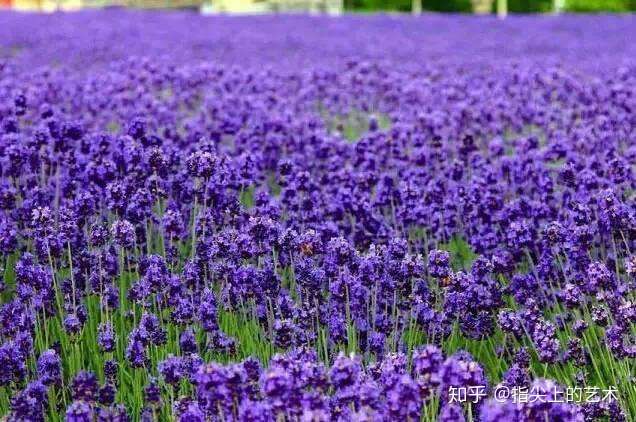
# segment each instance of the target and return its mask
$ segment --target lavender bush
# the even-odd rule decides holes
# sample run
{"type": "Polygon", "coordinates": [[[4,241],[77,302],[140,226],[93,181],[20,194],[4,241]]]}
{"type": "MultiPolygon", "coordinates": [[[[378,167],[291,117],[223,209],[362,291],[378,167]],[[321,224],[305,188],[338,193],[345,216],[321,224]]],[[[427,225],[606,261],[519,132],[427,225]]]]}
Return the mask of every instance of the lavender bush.
{"type": "Polygon", "coordinates": [[[277,421],[546,421],[633,420],[636,416],[635,359],[636,174],[636,45],[624,41],[636,37],[632,17],[511,18],[505,22],[473,17],[305,17],[206,18],[187,13],[148,13],[115,10],[67,15],[0,14],[0,243],[2,269],[0,320],[0,412],[10,421],[277,421]]]}

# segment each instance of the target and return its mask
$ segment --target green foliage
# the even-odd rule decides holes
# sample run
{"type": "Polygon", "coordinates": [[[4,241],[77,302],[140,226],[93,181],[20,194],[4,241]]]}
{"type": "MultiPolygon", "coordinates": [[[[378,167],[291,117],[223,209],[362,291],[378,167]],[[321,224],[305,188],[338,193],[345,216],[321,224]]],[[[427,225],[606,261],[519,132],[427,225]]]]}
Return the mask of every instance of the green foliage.
{"type": "Polygon", "coordinates": [[[566,10],[577,12],[624,12],[630,10],[634,10],[636,7],[636,2],[628,0],[566,0],[566,10]]]}
{"type": "Polygon", "coordinates": [[[451,264],[454,270],[468,270],[477,256],[468,243],[462,238],[458,236],[454,236],[448,243],[439,244],[440,249],[448,251],[451,255],[451,264]]]}
{"type": "Polygon", "coordinates": [[[350,113],[327,118],[329,127],[333,131],[339,132],[343,138],[352,143],[356,142],[369,131],[370,120],[372,117],[376,118],[380,129],[388,129],[391,124],[390,118],[388,116],[381,113],[366,113],[359,111],[352,111],[350,113]]]}
{"type": "Polygon", "coordinates": [[[424,10],[427,10],[439,12],[457,12],[468,13],[472,12],[472,6],[470,0],[452,0],[448,1],[444,0],[422,0],[423,5],[422,6],[424,10]]]}
{"type": "Polygon", "coordinates": [[[508,8],[509,12],[514,13],[533,13],[548,12],[552,11],[553,7],[553,0],[508,0],[508,8]]]}
{"type": "MultiPolygon", "coordinates": [[[[565,0],[566,11],[575,12],[624,12],[636,10],[636,0],[565,0]]],[[[412,5],[411,0],[346,0],[345,9],[357,11],[389,11],[410,12],[412,5]]],[[[422,8],[426,11],[471,13],[472,9],[470,0],[422,0],[422,8]]],[[[512,13],[544,13],[553,11],[553,0],[508,0],[508,10],[512,13]]],[[[496,4],[493,0],[493,9],[496,4]]]]}
{"type": "Polygon", "coordinates": [[[249,186],[245,188],[240,192],[239,202],[245,207],[249,209],[253,207],[254,205],[254,197],[255,187],[253,186],[249,186]]]}
{"type": "MultiPolygon", "coordinates": [[[[410,12],[412,5],[411,0],[351,0],[344,5],[352,10],[369,11],[378,11],[376,10],[410,12]]],[[[422,0],[422,6],[424,10],[443,12],[463,12],[468,13],[472,11],[470,0],[422,0]]]]}

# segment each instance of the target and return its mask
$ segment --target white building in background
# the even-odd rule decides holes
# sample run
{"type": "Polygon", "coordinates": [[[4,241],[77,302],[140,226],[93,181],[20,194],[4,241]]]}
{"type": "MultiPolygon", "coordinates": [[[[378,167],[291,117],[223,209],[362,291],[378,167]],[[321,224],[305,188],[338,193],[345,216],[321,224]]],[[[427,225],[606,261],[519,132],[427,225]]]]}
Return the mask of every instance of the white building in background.
{"type": "Polygon", "coordinates": [[[0,0],[0,5],[12,9],[22,11],[32,11],[53,12],[57,10],[71,11],[82,9],[82,0],[10,0],[2,1],[0,0]]]}
{"type": "Polygon", "coordinates": [[[343,0],[0,0],[0,8],[9,8],[17,10],[51,12],[58,10],[72,11],[87,8],[97,8],[111,6],[118,6],[151,9],[199,8],[205,14],[217,14],[221,13],[234,14],[251,14],[285,12],[305,12],[314,13],[341,14],[343,10],[343,0]]]}
{"type": "Polygon", "coordinates": [[[201,9],[204,14],[217,14],[221,13],[234,14],[253,14],[279,12],[299,12],[324,13],[337,15],[343,12],[343,0],[206,0],[202,5],[201,9]]]}
{"type": "Polygon", "coordinates": [[[23,11],[56,12],[54,11],[74,11],[84,9],[90,9],[117,6],[122,7],[129,7],[147,9],[158,9],[199,8],[202,4],[202,0],[1,0],[0,2],[4,1],[6,4],[0,3],[0,5],[11,9],[23,11]]]}

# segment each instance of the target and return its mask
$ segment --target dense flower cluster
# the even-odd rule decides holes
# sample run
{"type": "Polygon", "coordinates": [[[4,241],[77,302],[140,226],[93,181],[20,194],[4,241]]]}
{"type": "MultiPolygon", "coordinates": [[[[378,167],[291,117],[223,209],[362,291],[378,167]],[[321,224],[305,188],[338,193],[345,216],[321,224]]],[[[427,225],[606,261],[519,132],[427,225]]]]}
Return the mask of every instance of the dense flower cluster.
{"type": "Polygon", "coordinates": [[[518,18],[537,39],[525,42],[507,22],[484,31],[469,50],[457,37],[473,35],[493,21],[466,17],[315,19],[335,30],[329,37],[315,32],[313,17],[216,19],[204,39],[189,27],[201,27],[204,18],[183,14],[144,14],[113,11],[78,15],[26,16],[0,14],[0,52],[11,51],[12,57],[0,60],[0,256],[4,275],[0,288],[0,410],[11,420],[126,421],[422,420],[541,421],[627,420],[636,417],[636,391],[633,386],[636,261],[636,65],[628,63],[630,46],[623,46],[622,18],[564,18],[546,22],[518,18]],[[560,386],[620,388],[610,400],[584,402],[498,400],[492,393],[500,386],[532,388],[548,398],[560,386]],[[68,21],[103,18],[116,29],[124,21],[114,45],[105,44],[110,32],[69,33],[68,21]],[[173,27],[187,48],[175,49],[154,36],[173,27]],[[458,402],[452,392],[465,387],[484,391],[478,400],[458,402]],[[594,23],[593,38],[576,39],[572,32],[582,22],[594,23]],[[428,43],[437,29],[450,37],[440,50],[428,43]],[[302,41],[294,44],[287,27],[299,29],[302,41]],[[340,45],[343,27],[353,30],[346,46],[340,45]],[[246,56],[243,68],[232,65],[246,56]]]}

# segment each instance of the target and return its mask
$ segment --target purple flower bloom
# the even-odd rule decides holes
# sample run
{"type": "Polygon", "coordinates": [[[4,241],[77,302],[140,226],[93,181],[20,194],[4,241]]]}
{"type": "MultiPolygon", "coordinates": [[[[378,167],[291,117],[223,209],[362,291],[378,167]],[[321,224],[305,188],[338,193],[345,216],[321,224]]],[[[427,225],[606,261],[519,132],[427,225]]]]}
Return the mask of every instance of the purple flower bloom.
{"type": "Polygon", "coordinates": [[[265,403],[258,401],[255,402],[247,400],[240,404],[238,414],[240,420],[254,422],[266,422],[272,420],[274,417],[269,406],[265,403]]]}
{"type": "Polygon", "coordinates": [[[0,346],[0,386],[6,386],[13,382],[19,382],[26,376],[26,367],[23,354],[16,344],[12,342],[6,342],[0,346]]]}
{"type": "Polygon", "coordinates": [[[419,419],[422,404],[419,387],[408,375],[402,375],[397,381],[386,393],[386,404],[388,415],[391,419],[398,420],[404,420],[419,419]]]}
{"type": "Polygon", "coordinates": [[[71,384],[72,398],[77,401],[94,402],[97,398],[97,393],[98,389],[97,378],[94,373],[86,371],[80,371],[75,376],[71,384]]]}
{"type": "Polygon", "coordinates": [[[182,357],[176,357],[172,356],[162,361],[158,364],[158,368],[159,372],[162,376],[165,382],[172,385],[177,385],[184,376],[184,363],[182,357]]]}
{"type": "Polygon", "coordinates": [[[276,320],[274,323],[274,344],[278,347],[283,349],[287,349],[293,344],[294,338],[294,332],[296,328],[292,322],[288,320],[276,320]]]}
{"type": "MultiPolygon", "coordinates": [[[[534,378],[538,361],[548,373],[568,373],[580,385],[629,383],[624,370],[635,356],[636,290],[636,170],[636,68],[631,61],[636,45],[623,42],[636,32],[629,19],[606,16],[536,20],[528,17],[484,32],[484,21],[468,17],[374,18],[264,18],[258,22],[259,36],[242,29],[254,23],[216,18],[213,25],[193,15],[158,13],[150,18],[118,10],[46,18],[0,13],[0,246],[4,276],[0,283],[0,407],[9,420],[60,419],[67,408],[69,420],[320,420],[464,420],[528,420],[635,419],[613,402],[581,406],[569,403],[495,403],[486,372],[502,374],[499,387],[537,387],[547,394],[555,382],[534,378]],[[469,406],[450,402],[450,388],[483,387],[489,395],[469,406]],[[464,343],[478,346],[481,363],[465,352],[442,353],[464,343]],[[311,25],[330,28],[319,37],[311,25]],[[81,25],[96,29],[76,36],[81,25]],[[285,351],[266,360],[272,349],[285,351]],[[579,27],[589,27],[582,42],[579,27]],[[598,359],[609,350],[613,359],[598,359]],[[514,33],[523,24],[523,38],[514,33]]],[[[629,388],[620,400],[625,406],[635,399],[629,388]]]]}
{"type": "Polygon", "coordinates": [[[443,406],[438,417],[438,422],[461,422],[465,421],[464,413],[462,407],[456,404],[449,404],[443,406]]]}
{"type": "Polygon", "coordinates": [[[147,363],[148,360],[146,348],[146,344],[147,340],[141,332],[137,329],[134,329],[129,336],[128,343],[126,350],[126,358],[129,362],[131,366],[135,368],[144,367],[147,363]]]}
{"type": "Polygon", "coordinates": [[[111,323],[101,323],[98,329],[98,336],[97,341],[100,348],[103,352],[113,352],[115,348],[116,336],[113,327],[111,323]]]}
{"type": "Polygon", "coordinates": [[[433,250],[429,252],[428,261],[428,271],[431,276],[439,279],[443,279],[449,277],[451,273],[450,259],[450,255],[447,251],[437,250],[433,250]]]}
{"type": "Polygon", "coordinates": [[[221,366],[213,363],[201,366],[193,377],[193,382],[196,386],[196,395],[198,402],[206,413],[212,415],[216,415],[225,408],[229,404],[227,400],[230,394],[226,384],[227,375],[225,369],[221,366]]]}
{"type": "Polygon", "coordinates": [[[114,382],[117,380],[117,372],[118,374],[119,365],[117,361],[111,360],[107,360],[104,362],[104,366],[103,371],[104,371],[104,375],[109,381],[114,382]]]}
{"type": "Polygon", "coordinates": [[[40,381],[33,381],[27,385],[25,389],[14,396],[11,402],[11,407],[10,420],[44,421],[45,417],[44,411],[48,403],[47,387],[40,381]]]}
{"type": "Polygon", "coordinates": [[[67,408],[66,415],[66,422],[93,422],[93,410],[91,406],[87,403],[83,401],[75,401],[67,408]]]}
{"type": "Polygon", "coordinates": [[[285,371],[281,368],[275,368],[266,372],[262,381],[262,390],[264,395],[275,414],[280,412],[284,412],[287,409],[292,407],[295,403],[291,402],[293,391],[294,393],[294,382],[290,374],[285,371]]]}
{"type": "Polygon", "coordinates": [[[97,422],[129,422],[130,418],[128,415],[126,408],[122,405],[117,405],[104,408],[104,407],[98,409],[97,415],[97,422]]]}
{"type": "Polygon", "coordinates": [[[502,402],[492,399],[485,402],[480,408],[480,420],[487,422],[504,422],[514,420],[524,420],[521,412],[520,405],[510,402],[502,402]]]}
{"type": "Polygon", "coordinates": [[[119,220],[114,222],[111,228],[112,237],[118,245],[124,248],[129,248],[133,246],[135,242],[135,228],[129,221],[125,220],[119,220]]]}
{"type": "Polygon", "coordinates": [[[446,359],[442,365],[439,372],[440,382],[440,393],[443,399],[447,399],[451,388],[476,387],[483,387],[485,393],[487,392],[488,382],[486,378],[482,367],[476,362],[472,358],[467,352],[459,352],[454,355],[446,359]]]}
{"type": "Polygon", "coordinates": [[[144,394],[147,404],[156,406],[161,403],[161,389],[158,384],[156,379],[151,378],[149,382],[144,389],[144,394]]]}
{"type": "Polygon", "coordinates": [[[345,389],[349,387],[352,387],[358,383],[361,369],[360,364],[357,358],[347,357],[341,353],[335,360],[329,372],[329,375],[331,382],[335,389],[345,389]]]}
{"type": "Polygon", "coordinates": [[[178,418],[179,422],[205,422],[206,418],[204,413],[201,409],[197,403],[189,403],[182,411],[178,412],[178,418]]]}
{"type": "Polygon", "coordinates": [[[50,349],[43,352],[40,356],[37,363],[37,368],[38,376],[43,384],[49,386],[60,386],[62,379],[62,370],[60,357],[54,350],[50,349]]]}
{"type": "Polygon", "coordinates": [[[194,332],[190,327],[180,334],[179,340],[179,344],[181,352],[185,354],[196,353],[198,352],[198,347],[194,332]]]}
{"type": "Polygon", "coordinates": [[[111,383],[107,383],[98,389],[97,400],[101,405],[109,406],[113,404],[117,390],[115,386],[111,383]]]}

